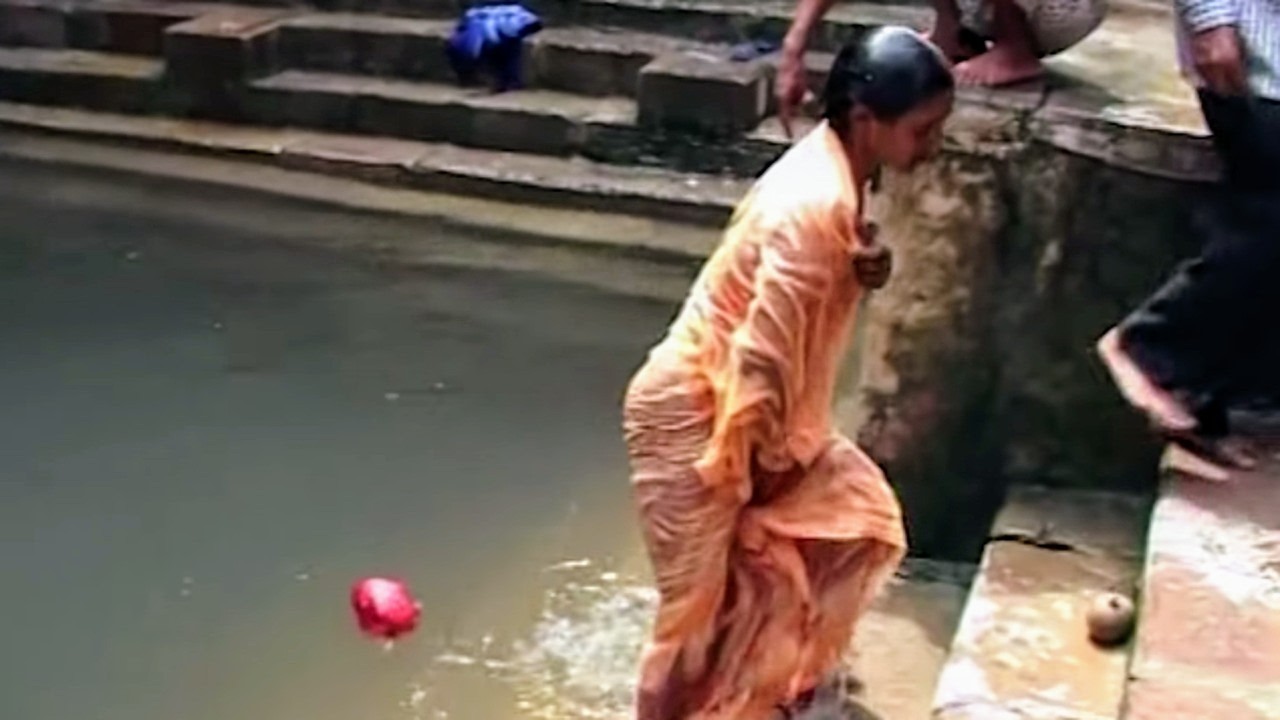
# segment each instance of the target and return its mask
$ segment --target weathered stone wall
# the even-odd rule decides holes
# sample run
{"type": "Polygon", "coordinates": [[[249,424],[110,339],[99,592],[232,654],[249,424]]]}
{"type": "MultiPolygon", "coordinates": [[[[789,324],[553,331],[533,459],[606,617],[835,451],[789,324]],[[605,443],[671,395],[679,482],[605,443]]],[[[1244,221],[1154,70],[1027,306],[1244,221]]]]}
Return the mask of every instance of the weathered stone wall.
{"type": "Polygon", "coordinates": [[[871,210],[896,254],[895,279],[869,302],[838,411],[842,423],[886,469],[905,507],[914,552],[930,556],[974,558],[982,545],[973,528],[986,526],[1010,482],[1125,491],[1153,488],[1156,444],[1144,444],[1141,420],[1122,403],[1091,350],[1096,339],[1161,282],[1179,258],[1193,252],[1197,241],[1183,229],[1203,186],[1195,182],[1168,180],[1103,163],[1032,138],[1021,110],[974,106],[961,108],[942,157],[909,176],[887,176],[871,210]]]}

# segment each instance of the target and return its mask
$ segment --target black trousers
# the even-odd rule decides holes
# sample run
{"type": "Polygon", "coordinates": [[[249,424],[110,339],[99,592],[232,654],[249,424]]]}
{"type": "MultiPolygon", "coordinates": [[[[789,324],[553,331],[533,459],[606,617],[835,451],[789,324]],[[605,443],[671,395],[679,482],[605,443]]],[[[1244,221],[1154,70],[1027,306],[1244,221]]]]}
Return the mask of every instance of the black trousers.
{"type": "Polygon", "coordinates": [[[1122,343],[1127,353],[1161,386],[1179,394],[1198,417],[1203,434],[1214,436],[1229,432],[1228,418],[1240,414],[1271,414],[1280,418],[1280,102],[1251,98],[1229,98],[1202,92],[1201,106],[1223,163],[1225,177],[1205,204],[1197,209],[1192,230],[1205,240],[1199,256],[1181,265],[1170,279],[1120,324],[1122,343]]]}

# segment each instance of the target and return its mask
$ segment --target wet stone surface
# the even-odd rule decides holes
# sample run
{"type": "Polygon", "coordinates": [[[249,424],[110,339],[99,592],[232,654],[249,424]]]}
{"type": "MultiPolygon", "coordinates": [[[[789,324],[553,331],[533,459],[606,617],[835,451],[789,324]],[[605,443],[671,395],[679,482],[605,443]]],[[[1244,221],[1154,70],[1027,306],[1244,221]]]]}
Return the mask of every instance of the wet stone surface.
{"type": "Polygon", "coordinates": [[[1280,466],[1273,461],[1256,472],[1235,474],[1220,484],[1192,477],[1173,469],[1153,514],[1142,610],[1127,720],[1188,720],[1206,718],[1273,718],[1280,715],[1280,519],[1280,466]]]}

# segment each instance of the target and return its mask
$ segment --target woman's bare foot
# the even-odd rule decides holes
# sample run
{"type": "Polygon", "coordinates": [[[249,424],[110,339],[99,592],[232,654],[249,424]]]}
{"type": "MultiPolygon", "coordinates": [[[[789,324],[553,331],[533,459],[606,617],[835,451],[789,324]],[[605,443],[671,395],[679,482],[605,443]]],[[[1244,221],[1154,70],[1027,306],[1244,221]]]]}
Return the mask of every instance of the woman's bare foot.
{"type": "Polygon", "coordinates": [[[1097,343],[1096,350],[1121,394],[1130,404],[1147,415],[1155,426],[1162,431],[1185,432],[1195,428],[1197,421],[1170,393],[1153,383],[1122,348],[1119,328],[1112,328],[1097,343]]]}
{"type": "Polygon", "coordinates": [[[1031,50],[1014,44],[996,42],[988,51],[957,65],[954,70],[957,82],[962,85],[995,87],[1019,83],[1040,77],[1044,71],[1041,61],[1031,50]]]}

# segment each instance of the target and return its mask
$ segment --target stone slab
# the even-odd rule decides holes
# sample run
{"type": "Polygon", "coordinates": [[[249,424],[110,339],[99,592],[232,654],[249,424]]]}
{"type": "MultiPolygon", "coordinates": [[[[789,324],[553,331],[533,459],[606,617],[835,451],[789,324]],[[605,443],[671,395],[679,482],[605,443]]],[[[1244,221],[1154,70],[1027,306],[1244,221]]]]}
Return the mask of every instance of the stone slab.
{"type": "Polygon", "coordinates": [[[0,45],[55,48],[67,47],[66,16],[60,7],[40,0],[8,0],[0,4],[0,45]]]}
{"type": "Polygon", "coordinates": [[[0,47],[0,99],[41,104],[70,104],[93,109],[127,112],[150,112],[162,106],[161,85],[162,66],[157,60],[74,50],[16,49],[0,47]]]}
{"type": "Polygon", "coordinates": [[[446,41],[454,25],[453,21],[397,17],[350,13],[317,13],[298,16],[281,22],[279,46],[284,64],[291,68],[342,73],[356,73],[450,82],[454,78],[445,57],[446,41]]]}
{"type": "MultiPolygon", "coordinates": [[[[781,39],[785,35],[795,8],[795,3],[784,0],[583,0],[577,4],[575,19],[585,24],[680,36],[705,42],[732,43],[761,38],[781,39]]],[[[887,24],[903,25],[919,29],[927,29],[933,14],[925,4],[862,2],[835,5],[813,34],[812,43],[813,50],[834,52],[843,44],[872,28],[887,24]]]]}
{"type": "Polygon", "coordinates": [[[759,62],[733,63],[707,53],[677,52],[662,56],[643,68],[640,74],[638,100],[640,125],[647,127],[667,128],[714,134],[736,134],[755,128],[765,115],[770,103],[767,66],[759,62]]]}
{"type": "Polygon", "coordinates": [[[286,11],[251,8],[226,8],[171,26],[165,32],[163,47],[168,77],[171,82],[200,94],[213,90],[221,90],[274,72],[277,68],[277,29],[280,20],[288,15],[286,11]]]}
{"type": "Polygon", "coordinates": [[[242,6],[230,3],[194,2],[168,2],[164,0],[77,0],[70,2],[63,0],[0,0],[0,44],[88,50],[127,54],[156,56],[162,54],[164,30],[173,25],[209,13],[225,12],[242,6]]]}
{"type": "Polygon", "coordinates": [[[1128,649],[1102,649],[1090,642],[1084,616],[1096,595],[1107,592],[1131,593],[1136,582],[1146,506],[1141,498],[1106,493],[1014,487],[995,523],[933,700],[932,717],[941,720],[1111,720],[1118,717],[1124,695],[1128,649]]]}
{"type": "Polygon", "coordinates": [[[590,121],[630,121],[634,105],[625,99],[583,97],[548,91],[526,90],[495,94],[440,84],[411,82],[373,77],[289,71],[250,84],[244,104],[248,121],[363,132],[411,139],[446,142],[491,149],[558,155],[572,154],[585,144],[590,121]]]}
{"type": "Polygon", "coordinates": [[[697,44],[663,36],[592,28],[567,27],[546,29],[533,38],[531,45],[530,64],[533,79],[539,86],[597,96],[636,96],[641,69],[659,55],[684,49],[697,49],[697,44]]]}
{"type": "Polygon", "coordinates": [[[1210,718],[1257,720],[1280,717],[1280,464],[1273,459],[1255,472],[1230,472],[1222,482],[1208,481],[1176,463],[1170,466],[1152,517],[1139,627],[1126,720],[1186,720],[1210,718]]]}
{"type": "Polygon", "coordinates": [[[1204,182],[1216,180],[1220,173],[1220,165],[1211,141],[1206,134],[1189,129],[1175,130],[1164,124],[1133,115],[1125,116],[1126,107],[1106,97],[1103,91],[1092,86],[1058,88],[1051,91],[1044,106],[1034,113],[1028,126],[1032,137],[1049,145],[1117,167],[1168,179],[1204,182]]]}
{"type": "Polygon", "coordinates": [[[68,45],[72,47],[138,55],[158,56],[163,53],[165,31],[172,26],[192,19],[214,8],[197,3],[179,3],[144,0],[113,0],[109,2],[90,2],[67,6],[68,45]]]}

